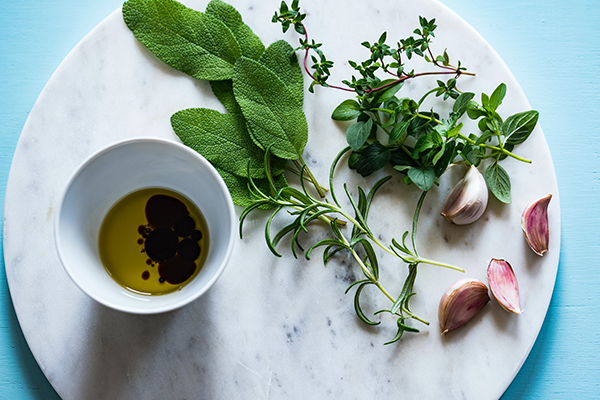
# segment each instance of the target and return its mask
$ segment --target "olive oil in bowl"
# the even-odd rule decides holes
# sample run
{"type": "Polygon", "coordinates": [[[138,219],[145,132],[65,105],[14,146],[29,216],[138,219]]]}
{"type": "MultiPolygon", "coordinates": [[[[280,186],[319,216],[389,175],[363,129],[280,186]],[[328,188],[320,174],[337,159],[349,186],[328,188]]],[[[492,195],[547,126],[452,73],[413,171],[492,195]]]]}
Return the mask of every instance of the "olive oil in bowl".
{"type": "Polygon", "coordinates": [[[193,279],[202,267],[207,256],[209,239],[205,220],[199,209],[191,202],[179,193],[164,188],[146,188],[130,193],[118,201],[109,211],[105,217],[99,233],[99,251],[102,262],[107,271],[118,284],[135,293],[147,295],[162,295],[178,290],[193,279]]]}

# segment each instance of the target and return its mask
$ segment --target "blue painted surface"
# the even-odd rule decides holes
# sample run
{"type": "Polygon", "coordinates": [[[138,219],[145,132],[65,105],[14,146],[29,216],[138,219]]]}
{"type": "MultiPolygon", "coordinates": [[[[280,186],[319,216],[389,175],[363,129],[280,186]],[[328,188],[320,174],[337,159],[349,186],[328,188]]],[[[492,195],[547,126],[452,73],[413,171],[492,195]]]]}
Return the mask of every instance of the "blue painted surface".
{"type": "MultiPolygon", "coordinates": [[[[600,259],[600,214],[596,209],[600,204],[600,147],[596,141],[600,136],[597,119],[600,102],[600,6],[597,0],[541,1],[506,0],[499,2],[485,2],[473,0],[443,0],[454,10],[478,30],[503,58],[518,80],[534,108],[540,111],[540,121],[552,152],[559,184],[562,218],[562,246],[558,276],[550,308],[539,337],[527,361],[502,399],[531,399],[600,398],[600,303],[598,297],[600,278],[597,265],[600,259]]],[[[1,0],[0,5],[0,201],[3,206],[7,176],[15,147],[28,114],[41,90],[61,61],[80,39],[122,3],[116,0],[85,2],[74,0],[1,0]]],[[[0,259],[0,399],[55,399],[59,398],[38,367],[21,333],[7,287],[4,261],[0,259]]]]}

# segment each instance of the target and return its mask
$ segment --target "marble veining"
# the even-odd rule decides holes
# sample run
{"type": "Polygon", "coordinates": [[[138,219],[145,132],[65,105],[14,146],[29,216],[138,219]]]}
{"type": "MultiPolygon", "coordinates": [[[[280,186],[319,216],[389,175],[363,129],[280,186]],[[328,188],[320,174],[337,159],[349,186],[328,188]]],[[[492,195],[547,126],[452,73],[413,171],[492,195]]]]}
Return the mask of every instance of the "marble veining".
{"type": "MultiPolygon", "coordinates": [[[[458,168],[450,170],[439,187],[427,196],[419,228],[420,254],[465,267],[468,276],[485,281],[485,269],[492,256],[509,259],[521,284],[522,316],[509,315],[493,300],[465,327],[442,338],[437,323],[437,304],[444,289],[463,275],[423,264],[419,270],[412,310],[432,322],[417,335],[406,334],[399,345],[383,346],[395,333],[393,323],[382,314],[380,327],[367,327],[354,316],[351,295],[344,295],[345,288],[361,274],[350,258],[341,254],[324,267],[317,251],[310,261],[293,259],[284,242],[280,245],[283,258],[272,257],[263,240],[264,215],[250,215],[227,269],[213,288],[197,301],[177,311],[153,316],[128,315],[103,307],[85,296],[68,278],[57,257],[53,237],[55,203],[72,171],[91,153],[119,139],[144,135],[178,140],[170,128],[169,116],[186,107],[207,107],[224,111],[207,84],[168,68],[134,39],[117,10],[80,42],[53,75],[32,110],[17,146],[6,192],[4,234],[6,272],[15,309],[29,346],[50,382],[64,399],[295,399],[440,398],[492,399],[500,397],[528,355],[543,321],[553,289],[560,249],[560,206],[553,165],[542,131],[538,126],[529,141],[518,147],[518,152],[535,161],[528,167],[508,159],[502,164],[513,176],[513,204],[506,207],[493,200],[482,220],[468,227],[451,227],[439,214],[443,200],[463,172],[458,168]],[[551,229],[550,250],[542,259],[529,250],[520,229],[520,213],[529,202],[549,193],[554,195],[549,209],[551,229]]],[[[352,0],[339,7],[335,1],[304,0],[311,37],[324,43],[323,49],[336,64],[333,79],[342,80],[351,73],[346,60],[365,57],[360,41],[377,39],[384,28],[390,38],[408,36],[418,22],[417,15],[435,17],[439,26],[433,47],[459,59],[478,76],[461,78],[461,90],[490,93],[500,82],[506,82],[509,92],[500,112],[505,115],[530,108],[527,99],[500,58],[471,27],[436,0],[366,3],[352,0]],[[362,30],[348,29],[348,23],[361,15],[362,30]]],[[[331,121],[330,113],[348,94],[317,88],[315,95],[306,93],[304,106],[311,132],[305,155],[319,180],[326,182],[330,161],[344,144],[345,124],[331,121]]],[[[383,243],[399,237],[409,227],[418,193],[405,187],[396,175],[383,189],[373,205],[370,221],[383,243]]],[[[298,42],[292,31],[284,35],[270,19],[279,2],[254,2],[238,0],[232,2],[265,44],[284,38],[294,44],[298,42]]],[[[404,265],[380,253],[385,285],[399,290],[407,270],[404,265]]],[[[364,179],[341,169],[334,184],[341,195],[341,183],[368,188],[380,175],[364,179]]],[[[387,305],[377,293],[366,291],[368,313],[387,305]]],[[[423,93],[434,81],[410,81],[403,90],[413,94],[423,93]]],[[[207,0],[188,0],[184,4],[203,11],[207,0]]],[[[325,237],[326,231],[317,227],[313,240],[325,237]]]]}

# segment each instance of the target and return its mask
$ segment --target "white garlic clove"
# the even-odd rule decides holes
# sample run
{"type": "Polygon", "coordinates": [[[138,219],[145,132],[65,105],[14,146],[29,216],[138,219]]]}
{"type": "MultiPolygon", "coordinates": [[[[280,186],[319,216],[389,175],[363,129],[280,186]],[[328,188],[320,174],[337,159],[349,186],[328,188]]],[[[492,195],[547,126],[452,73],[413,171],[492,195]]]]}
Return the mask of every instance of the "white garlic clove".
{"type": "Polygon", "coordinates": [[[549,229],[547,208],[552,197],[551,193],[548,195],[535,201],[528,205],[523,212],[521,220],[522,228],[526,239],[531,249],[538,255],[543,256],[544,252],[548,251],[549,243],[549,229]]]}
{"type": "Polygon", "coordinates": [[[490,299],[487,286],[479,280],[466,278],[457,281],[448,288],[440,300],[438,311],[438,316],[439,322],[443,335],[452,330],[458,328],[466,323],[484,307],[490,299]]]}
{"type": "Polygon", "coordinates": [[[523,313],[520,307],[519,290],[517,279],[511,266],[507,261],[500,259],[492,259],[489,264],[487,269],[488,281],[493,296],[505,310],[517,314],[523,313]]]}
{"type": "Polygon", "coordinates": [[[471,165],[464,177],[457,183],[448,196],[445,201],[441,214],[450,222],[457,225],[466,225],[474,222],[482,216],[487,206],[488,200],[488,190],[485,179],[481,173],[475,166],[471,165]]]}

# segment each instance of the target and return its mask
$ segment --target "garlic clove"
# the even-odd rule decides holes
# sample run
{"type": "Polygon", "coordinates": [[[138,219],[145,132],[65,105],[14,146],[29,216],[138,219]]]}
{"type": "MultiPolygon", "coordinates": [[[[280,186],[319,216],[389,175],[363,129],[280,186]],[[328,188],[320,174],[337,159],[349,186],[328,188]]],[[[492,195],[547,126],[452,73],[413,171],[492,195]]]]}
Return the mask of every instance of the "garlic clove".
{"type": "Polygon", "coordinates": [[[538,255],[543,256],[544,252],[548,251],[549,243],[549,229],[547,208],[552,197],[551,193],[543,198],[536,200],[526,207],[522,214],[521,222],[523,231],[526,239],[531,249],[538,255]]]}
{"type": "Polygon", "coordinates": [[[438,317],[440,326],[442,330],[442,336],[448,332],[461,326],[467,322],[484,307],[490,299],[487,286],[479,280],[466,278],[457,281],[448,288],[440,300],[438,311],[438,317]]]}
{"type": "Polygon", "coordinates": [[[488,191],[485,179],[481,173],[475,166],[471,165],[464,177],[456,184],[446,199],[441,214],[451,223],[458,225],[465,225],[474,222],[482,216],[487,206],[488,200],[488,191]]]}
{"type": "Polygon", "coordinates": [[[519,295],[519,290],[517,280],[511,265],[507,261],[500,259],[492,259],[489,264],[487,269],[488,281],[493,296],[505,310],[517,314],[521,314],[519,295]]]}

